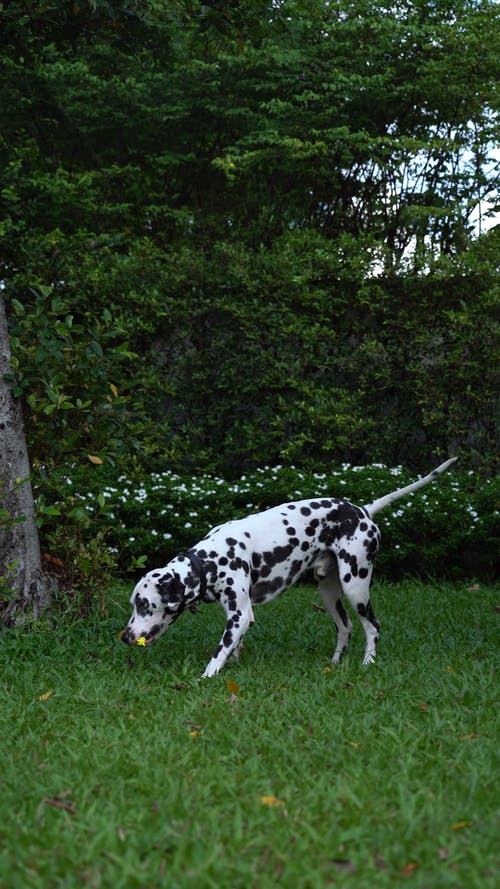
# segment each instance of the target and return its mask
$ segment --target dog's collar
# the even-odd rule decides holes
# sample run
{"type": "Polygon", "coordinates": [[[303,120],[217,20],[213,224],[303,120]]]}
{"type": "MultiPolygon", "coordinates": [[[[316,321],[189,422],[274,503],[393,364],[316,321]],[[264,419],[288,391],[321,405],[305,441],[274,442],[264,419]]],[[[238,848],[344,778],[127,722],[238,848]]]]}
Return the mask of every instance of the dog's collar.
{"type": "Polygon", "coordinates": [[[206,574],[204,565],[201,559],[191,549],[178,554],[181,556],[187,557],[198,574],[200,583],[200,597],[203,598],[207,588],[206,574]]]}

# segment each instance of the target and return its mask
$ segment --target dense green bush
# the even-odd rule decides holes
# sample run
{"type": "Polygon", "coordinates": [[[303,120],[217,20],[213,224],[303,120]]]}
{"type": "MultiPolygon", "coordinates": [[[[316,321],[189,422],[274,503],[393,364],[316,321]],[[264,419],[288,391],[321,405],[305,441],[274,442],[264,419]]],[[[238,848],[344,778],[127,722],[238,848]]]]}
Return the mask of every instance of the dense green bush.
{"type": "Polygon", "coordinates": [[[16,387],[26,401],[26,430],[31,457],[48,467],[81,460],[88,453],[119,461],[135,442],[179,472],[211,472],[233,478],[264,464],[399,463],[422,472],[421,455],[459,452],[468,465],[490,475],[496,458],[494,349],[497,330],[499,226],[478,236],[473,219],[481,205],[482,225],[499,189],[494,154],[500,48],[499,7],[493,0],[451,0],[445,4],[399,2],[397,13],[382,0],[328,3],[323,0],[248,0],[244,3],[128,2],[29,3],[15,0],[1,5],[0,90],[1,234],[0,271],[11,327],[16,387]]]}
{"type": "MultiPolygon", "coordinates": [[[[323,495],[344,497],[362,505],[415,479],[400,467],[390,469],[384,465],[360,466],[345,464],[337,469],[322,473],[286,467],[260,468],[231,482],[215,476],[182,476],[168,470],[135,477],[111,471],[103,466],[93,468],[92,473],[75,472],[67,476],[65,505],[60,501],[46,510],[42,531],[55,556],[64,560],[67,556],[68,527],[54,537],[54,527],[60,522],[51,513],[58,512],[80,526],[80,549],[71,549],[72,557],[86,553],[87,570],[91,573],[89,543],[100,532],[121,571],[131,567],[134,572],[164,564],[179,551],[196,543],[216,524],[287,501],[323,495]]],[[[494,573],[498,542],[498,514],[495,509],[500,485],[497,481],[483,481],[475,474],[453,469],[431,485],[398,502],[377,517],[382,530],[383,544],[376,566],[385,576],[398,577],[409,574],[454,578],[489,576],[494,573]]]]}

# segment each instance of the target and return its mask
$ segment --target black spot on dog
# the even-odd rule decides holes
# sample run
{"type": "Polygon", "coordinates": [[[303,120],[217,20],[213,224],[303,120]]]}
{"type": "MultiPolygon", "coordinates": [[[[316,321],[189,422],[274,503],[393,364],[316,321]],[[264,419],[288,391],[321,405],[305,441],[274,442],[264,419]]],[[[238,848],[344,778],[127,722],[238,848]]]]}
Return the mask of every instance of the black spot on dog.
{"type": "Polygon", "coordinates": [[[141,597],[138,593],[135,598],[135,607],[137,612],[139,616],[143,617],[147,616],[151,614],[150,603],[147,597],[141,597]]]}
{"type": "Polygon", "coordinates": [[[173,577],[165,574],[157,583],[157,588],[163,603],[172,602],[179,602],[183,599],[185,591],[185,586],[177,577],[173,577]]]}
{"type": "Polygon", "coordinates": [[[275,577],[272,581],[259,580],[252,588],[250,594],[252,602],[256,604],[261,604],[263,603],[274,594],[280,591],[285,584],[284,578],[280,577],[275,577]]]}
{"type": "Polygon", "coordinates": [[[225,589],[224,593],[227,605],[230,611],[236,611],[236,603],[237,597],[235,592],[229,585],[225,589]]]}
{"type": "Polygon", "coordinates": [[[226,539],[226,544],[230,547],[232,547],[236,545],[238,541],[236,539],[229,537],[227,538],[226,539]]]}
{"type": "Polygon", "coordinates": [[[293,546],[289,544],[285,546],[277,546],[271,551],[267,551],[263,553],[263,558],[267,566],[272,567],[285,561],[290,556],[293,551],[293,546]]]}
{"type": "Polygon", "coordinates": [[[378,631],[380,628],[380,624],[376,618],[373,612],[370,601],[368,601],[366,605],[363,603],[358,603],[357,608],[358,614],[362,617],[366,618],[375,628],[378,631]]]}
{"type": "Polygon", "coordinates": [[[303,560],[297,559],[292,562],[286,582],[287,586],[292,584],[297,578],[304,566],[303,560]]]}
{"type": "Polygon", "coordinates": [[[304,553],[305,552],[309,549],[311,544],[307,541],[303,541],[303,542],[301,545],[301,549],[304,553]]]}
{"type": "Polygon", "coordinates": [[[149,638],[156,635],[161,631],[162,625],[160,624],[155,624],[151,629],[147,635],[147,638],[149,638]]]}
{"type": "Polygon", "coordinates": [[[305,529],[305,533],[308,537],[312,537],[316,535],[316,531],[320,524],[319,519],[312,519],[305,529]]]}
{"type": "Polygon", "coordinates": [[[368,561],[372,562],[374,560],[378,550],[379,542],[375,536],[370,539],[366,539],[362,542],[367,551],[367,557],[368,561]]]}
{"type": "Polygon", "coordinates": [[[366,522],[361,522],[359,528],[360,526],[360,531],[364,532],[367,530],[368,526],[366,522]]]}
{"type": "Polygon", "coordinates": [[[311,514],[311,510],[309,507],[303,506],[300,511],[304,516],[308,516],[311,514]]]}
{"type": "Polygon", "coordinates": [[[331,547],[335,542],[338,538],[339,534],[337,528],[326,525],[318,536],[319,541],[327,547],[331,547]]]}
{"type": "Polygon", "coordinates": [[[336,609],[343,624],[346,628],[348,625],[348,618],[345,609],[341,600],[339,599],[336,604],[336,609]]]}
{"type": "Polygon", "coordinates": [[[221,556],[218,560],[219,567],[220,566],[225,566],[228,564],[229,560],[226,556],[221,556]]]}
{"type": "Polygon", "coordinates": [[[292,503],[293,504],[288,504],[287,507],[290,510],[294,510],[296,509],[296,505],[292,503]]]}
{"type": "Polygon", "coordinates": [[[351,575],[350,573],[346,573],[343,578],[344,583],[349,583],[351,579],[351,575]]]}
{"type": "Polygon", "coordinates": [[[359,577],[363,579],[367,577],[369,572],[368,573],[368,569],[364,568],[360,568],[362,569],[359,569],[359,577]]]}

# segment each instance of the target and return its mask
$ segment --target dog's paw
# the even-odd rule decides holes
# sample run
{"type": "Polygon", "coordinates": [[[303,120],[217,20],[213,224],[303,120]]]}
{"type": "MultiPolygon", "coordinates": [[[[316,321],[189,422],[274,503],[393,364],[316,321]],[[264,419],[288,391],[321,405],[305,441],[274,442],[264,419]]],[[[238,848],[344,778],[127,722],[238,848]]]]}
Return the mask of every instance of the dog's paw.
{"type": "Polygon", "coordinates": [[[201,679],[211,678],[216,675],[219,671],[220,667],[216,664],[211,661],[207,666],[203,674],[202,675],[201,679]]]}

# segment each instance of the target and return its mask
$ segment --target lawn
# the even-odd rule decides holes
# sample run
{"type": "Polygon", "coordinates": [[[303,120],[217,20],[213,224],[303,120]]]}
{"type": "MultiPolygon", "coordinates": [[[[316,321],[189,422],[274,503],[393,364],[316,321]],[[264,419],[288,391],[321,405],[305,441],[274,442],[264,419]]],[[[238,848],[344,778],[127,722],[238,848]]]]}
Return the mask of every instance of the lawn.
{"type": "Polygon", "coordinates": [[[57,887],[164,887],[265,888],[277,885],[299,889],[384,887],[491,889],[497,885],[495,852],[498,844],[495,627],[499,589],[486,585],[406,582],[374,585],[373,602],[382,626],[377,665],[362,669],[363,633],[356,624],[347,660],[339,667],[330,667],[334,631],[312,588],[294,589],[257,612],[257,621],[247,637],[242,657],[214,679],[197,682],[224,625],[222,611],[205,605],[197,616],[187,614],[150,649],[124,647],[115,637],[128,618],[128,588],[116,587],[109,596],[111,617],[99,616],[71,625],[4,632],[0,638],[2,766],[0,808],[0,886],[10,889],[57,887]]]}

